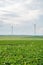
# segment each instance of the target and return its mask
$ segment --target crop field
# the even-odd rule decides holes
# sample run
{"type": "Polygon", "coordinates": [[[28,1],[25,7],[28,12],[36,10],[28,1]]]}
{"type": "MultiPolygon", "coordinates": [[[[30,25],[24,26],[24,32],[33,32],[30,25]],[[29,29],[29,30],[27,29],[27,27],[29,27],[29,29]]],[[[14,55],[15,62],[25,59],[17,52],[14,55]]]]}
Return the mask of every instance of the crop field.
{"type": "Polygon", "coordinates": [[[20,37],[18,37],[14,36],[16,37],[10,36],[11,37],[7,36],[0,36],[0,65],[43,65],[43,37],[26,37],[28,36],[24,37],[26,36],[20,37]]]}

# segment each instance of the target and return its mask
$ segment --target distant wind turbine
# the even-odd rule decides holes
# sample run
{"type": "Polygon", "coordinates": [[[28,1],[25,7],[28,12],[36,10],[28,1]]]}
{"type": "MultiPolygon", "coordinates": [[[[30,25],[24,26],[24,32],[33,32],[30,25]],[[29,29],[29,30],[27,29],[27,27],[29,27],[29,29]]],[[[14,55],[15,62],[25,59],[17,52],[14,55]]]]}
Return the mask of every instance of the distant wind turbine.
{"type": "Polygon", "coordinates": [[[11,33],[13,36],[13,23],[11,26],[11,33]]]}
{"type": "Polygon", "coordinates": [[[14,35],[14,24],[15,26],[19,23],[12,23],[10,24],[11,26],[11,35],[14,35]]]}
{"type": "Polygon", "coordinates": [[[36,35],[36,24],[34,24],[34,35],[36,35]]]}

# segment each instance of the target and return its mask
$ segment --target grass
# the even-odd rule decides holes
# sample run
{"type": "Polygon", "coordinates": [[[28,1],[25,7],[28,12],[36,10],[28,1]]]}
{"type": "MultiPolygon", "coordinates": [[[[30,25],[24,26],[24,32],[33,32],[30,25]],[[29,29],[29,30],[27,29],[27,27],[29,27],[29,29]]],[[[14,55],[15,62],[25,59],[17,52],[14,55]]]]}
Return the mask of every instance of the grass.
{"type": "Polygon", "coordinates": [[[18,40],[20,39],[13,40],[15,39],[9,40],[11,39],[7,40],[9,39],[5,40],[6,39],[2,40],[4,39],[0,40],[0,65],[43,65],[43,40],[38,40],[40,39],[36,40],[38,39],[32,39],[34,40],[30,39],[26,40],[25,39],[21,40],[22,39],[18,40]]]}

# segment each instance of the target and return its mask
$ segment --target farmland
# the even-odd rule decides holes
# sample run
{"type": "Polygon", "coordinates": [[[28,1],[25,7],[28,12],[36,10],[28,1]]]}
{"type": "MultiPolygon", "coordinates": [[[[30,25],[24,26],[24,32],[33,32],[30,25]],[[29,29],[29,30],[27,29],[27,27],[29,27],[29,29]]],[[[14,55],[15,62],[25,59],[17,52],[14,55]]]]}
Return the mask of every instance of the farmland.
{"type": "Polygon", "coordinates": [[[16,36],[0,36],[0,65],[43,65],[43,37],[34,37],[22,36],[18,36],[20,37],[16,36]]]}

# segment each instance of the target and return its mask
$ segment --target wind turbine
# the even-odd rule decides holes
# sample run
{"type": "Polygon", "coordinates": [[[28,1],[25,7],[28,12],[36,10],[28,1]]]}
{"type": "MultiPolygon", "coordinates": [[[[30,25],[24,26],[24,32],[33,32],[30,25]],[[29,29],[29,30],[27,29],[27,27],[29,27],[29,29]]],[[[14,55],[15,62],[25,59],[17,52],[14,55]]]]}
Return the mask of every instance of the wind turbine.
{"type": "Polygon", "coordinates": [[[13,35],[13,23],[11,26],[11,35],[13,35]]]}
{"type": "Polygon", "coordinates": [[[14,35],[14,25],[16,24],[10,23],[11,31],[11,35],[14,35]]]}
{"type": "Polygon", "coordinates": [[[34,34],[36,37],[36,24],[34,24],[34,34]]]}
{"type": "Polygon", "coordinates": [[[20,23],[12,23],[10,24],[11,28],[11,35],[14,35],[14,26],[15,26],[20,23]]]}

